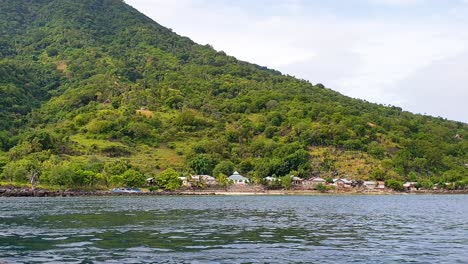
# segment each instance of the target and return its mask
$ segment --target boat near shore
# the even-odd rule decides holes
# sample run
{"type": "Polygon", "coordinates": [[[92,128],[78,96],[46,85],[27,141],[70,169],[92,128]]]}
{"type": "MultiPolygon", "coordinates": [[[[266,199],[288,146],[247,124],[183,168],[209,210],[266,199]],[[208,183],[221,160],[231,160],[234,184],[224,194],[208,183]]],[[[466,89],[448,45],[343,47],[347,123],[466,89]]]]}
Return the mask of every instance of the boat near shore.
{"type": "Polygon", "coordinates": [[[137,188],[130,188],[126,187],[128,188],[116,188],[112,189],[112,193],[127,193],[129,194],[140,193],[142,192],[141,189],[137,188]]]}

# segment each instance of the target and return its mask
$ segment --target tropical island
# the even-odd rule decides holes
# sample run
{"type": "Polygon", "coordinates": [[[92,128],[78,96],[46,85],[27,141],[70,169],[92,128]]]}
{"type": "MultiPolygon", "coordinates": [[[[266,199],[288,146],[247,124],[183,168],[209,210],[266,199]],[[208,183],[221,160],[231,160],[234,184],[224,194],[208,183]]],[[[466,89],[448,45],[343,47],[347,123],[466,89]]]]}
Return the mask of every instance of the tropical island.
{"type": "Polygon", "coordinates": [[[92,192],[127,187],[171,191],[187,188],[204,189],[214,182],[221,188],[233,188],[242,180],[246,186],[262,186],[267,189],[302,189],[328,192],[341,188],[369,190],[384,185],[386,189],[401,191],[412,189],[437,190],[466,190],[468,186],[468,124],[442,118],[409,113],[396,106],[376,104],[344,96],[320,84],[298,79],[264,67],[241,61],[207,45],[200,45],[158,24],[120,0],[45,0],[27,1],[5,0],[0,11],[0,184],[2,190],[29,188],[56,191],[77,190],[92,192]],[[243,178],[231,178],[235,170],[243,178]]]}

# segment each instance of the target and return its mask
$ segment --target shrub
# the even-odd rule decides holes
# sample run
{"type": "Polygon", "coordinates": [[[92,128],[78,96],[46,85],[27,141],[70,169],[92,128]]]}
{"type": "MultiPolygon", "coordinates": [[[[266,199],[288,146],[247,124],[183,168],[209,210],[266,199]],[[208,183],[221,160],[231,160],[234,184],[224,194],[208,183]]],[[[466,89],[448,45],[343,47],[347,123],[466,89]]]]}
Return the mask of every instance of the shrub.
{"type": "Polygon", "coordinates": [[[122,175],[123,181],[123,182],[126,186],[134,188],[137,187],[143,187],[146,182],[145,176],[141,173],[133,169],[129,169],[122,175]]]}
{"type": "Polygon", "coordinates": [[[403,182],[397,180],[391,179],[390,179],[385,182],[386,187],[387,187],[396,191],[403,191],[404,189],[403,182]]]}
{"type": "Polygon", "coordinates": [[[1,176],[2,179],[12,182],[15,182],[24,183],[28,181],[27,175],[28,173],[26,167],[24,166],[24,162],[20,161],[15,161],[17,162],[11,162],[7,164],[6,165],[1,176]]]}
{"type": "Polygon", "coordinates": [[[217,180],[220,186],[222,187],[226,187],[231,184],[231,182],[229,178],[225,175],[221,173],[217,176],[217,180]]]}
{"type": "Polygon", "coordinates": [[[121,187],[124,183],[124,181],[123,176],[119,175],[114,175],[109,178],[109,182],[111,186],[116,186],[121,187]]]}
{"type": "Polygon", "coordinates": [[[130,165],[128,161],[124,160],[118,160],[105,164],[104,168],[104,172],[109,176],[114,176],[123,174],[123,173],[129,169],[130,165]]]}
{"type": "Polygon", "coordinates": [[[326,192],[328,190],[326,185],[321,183],[319,183],[319,184],[315,186],[315,190],[319,191],[320,192],[326,192]]]}
{"type": "Polygon", "coordinates": [[[104,120],[92,120],[87,126],[87,128],[90,133],[97,134],[104,134],[109,132],[113,129],[114,123],[110,121],[104,120]]]}
{"type": "Polygon", "coordinates": [[[114,145],[112,146],[107,146],[102,149],[102,152],[108,156],[111,157],[117,157],[128,156],[132,153],[130,151],[127,147],[123,146],[120,146],[114,145]]]}
{"type": "Polygon", "coordinates": [[[195,173],[200,175],[205,174],[211,174],[216,163],[214,159],[213,158],[206,154],[202,154],[198,155],[189,162],[190,167],[195,173]]]}
{"type": "Polygon", "coordinates": [[[179,174],[173,169],[169,168],[159,174],[156,178],[156,183],[158,187],[166,190],[173,191],[177,190],[178,189],[182,186],[182,182],[179,178],[179,174]]]}
{"type": "Polygon", "coordinates": [[[367,147],[367,152],[372,156],[378,159],[383,159],[385,156],[385,150],[378,142],[374,141],[370,143],[369,144],[367,147]]]}
{"type": "Polygon", "coordinates": [[[234,169],[234,164],[230,161],[222,161],[216,165],[213,171],[213,175],[216,177],[220,175],[220,174],[229,175],[233,173],[234,169]]]}
{"type": "Polygon", "coordinates": [[[292,177],[288,176],[286,176],[281,178],[281,186],[285,189],[290,189],[292,186],[292,177]]]}

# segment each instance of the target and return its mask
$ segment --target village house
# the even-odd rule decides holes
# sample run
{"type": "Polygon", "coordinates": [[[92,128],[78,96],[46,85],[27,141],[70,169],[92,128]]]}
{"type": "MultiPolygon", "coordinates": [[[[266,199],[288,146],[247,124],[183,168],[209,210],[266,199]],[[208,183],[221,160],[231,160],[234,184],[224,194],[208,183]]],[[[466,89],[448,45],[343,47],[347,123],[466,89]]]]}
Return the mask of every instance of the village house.
{"type": "Polygon", "coordinates": [[[269,182],[273,182],[281,180],[279,178],[275,177],[267,176],[269,177],[265,177],[265,181],[269,182]]]}
{"type": "Polygon", "coordinates": [[[321,184],[325,185],[326,184],[326,180],[322,178],[318,177],[314,177],[303,181],[302,184],[304,187],[305,188],[313,188],[318,185],[321,184]]]}
{"type": "Polygon", "coordinates": [[[218,185],[218,183],[215,178],[209,175],[192,175],[190,180],[193,182],[199,182],[204,183],[208,186],[214,186],[218,185]]]}
{"type": "Polygon", "coordinates": [[[313,179],[307,179],[303,181],[302,184],[305,189],[309,188],[313,188],[314,186],[314,184],[313,179]]]}
{"type": "Polygon", "coordinates": [[[312,183],[315,185],[322,184],[326,184],[327,181],[325,179],[318,177],[316,177],[312,179],[312,183]]]}
{"type": "Polygon", "coordinates": [[[154,183],[156,183],[154,178],[148,178],[146,179],[147,185],[152,186],[156,184],[154,183]]]}
{"type": "Polygon", "coordinates": [[[374,190],[377,186],[377,182],[375,181],[364,181],[363,184],[364,188],[371,190],[374,190]]]}
{"type": "Polygon", "coordinates": [[[228,178],[234,183],[232,184],[239,185],[244,185],[250,182],[251,181],[247,178],[241,175],[236,171],[228,178]]]}
{"type": "Polygon", "coordinates": [[[385,182],[383,181],[378,181],[377,184],[378,185],[374,188],[380,190],[385,190],[385,182]]]}
{"type": "Polygon", "coordinates": [[[338,187],[339,188],[351,188],[352,186],[352,181],[345,179],[333,179],[333,185],[338,187]]]}
{"type": "Polygon", "coordinates": [[[291,177],[292,185],[302,185],[302,182],[305,181],[301,178],[293,175],[289,176],[291,177]]]}
{"type": "Polygon", "coordinates": [[[407,182],[403,184],[404,189],[407,191],[412,191],[417,190],[417,186],[416,188],[417,182],[407,182]]]}
{"type": "Polygon", "coordinates": [[[182,186],[185,187],[191,187],[191,184],[190,183],[187,179],[187,177],[179,177],[179,178],[182,182],[182,186]]]}
{"type": "Polygon", "coordinates": [[[269,187],[272,188],[280,188],[281,184],[282,186],[282,182],[281,178],[277,177],[269,176],[263,179],[264,181],[264,185],[269,187]]]}

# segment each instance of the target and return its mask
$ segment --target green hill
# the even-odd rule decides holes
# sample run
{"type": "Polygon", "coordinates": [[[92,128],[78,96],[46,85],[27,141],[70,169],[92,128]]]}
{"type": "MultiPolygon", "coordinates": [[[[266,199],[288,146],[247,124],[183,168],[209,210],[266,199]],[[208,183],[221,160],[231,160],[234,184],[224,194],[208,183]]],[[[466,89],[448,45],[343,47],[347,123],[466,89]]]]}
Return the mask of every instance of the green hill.
{"type": "Polygon", "coordinates": [[[139,185],[142,178],[158,175],[163,169],[174,168],[181,174],[229,174],[235,169],[256,180],[270,175],[283,176],[293,173],[305,178],[314,175],[383,180],[418,180],[430,184],[450,182],[467,183],[468,143],[468,124],[437,118],[412,114],[397,107],[388,107],[346,97],[321,85],[283,75],[279,72],[238,60],[208,46],[201,46],[159,25],[120,0],[0,0],[0,170],[2,182],[27,182],[31,176],[38,176],[40,183],[75,188],[129,184],[139,185]]]}

